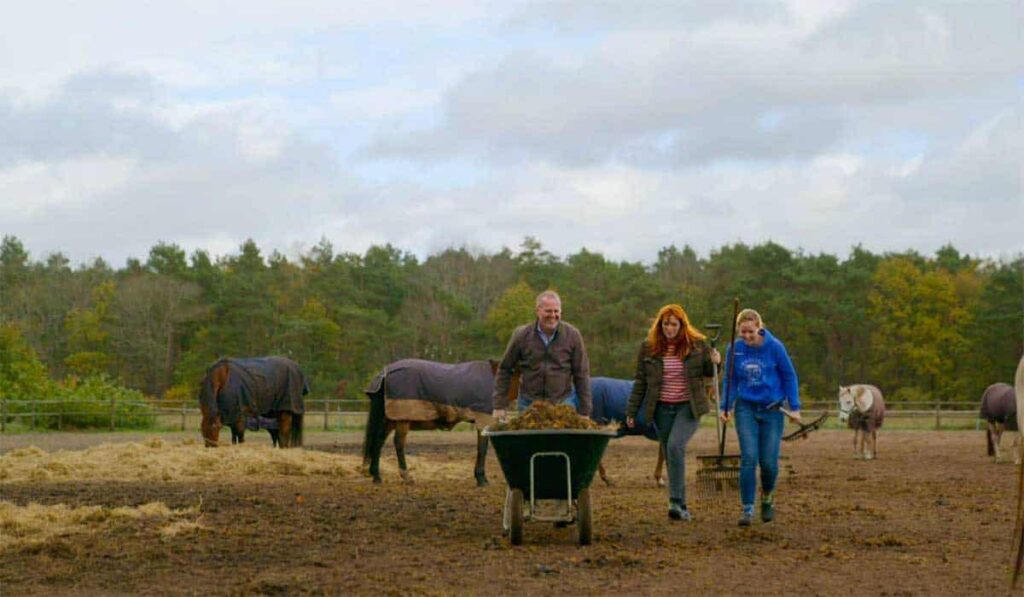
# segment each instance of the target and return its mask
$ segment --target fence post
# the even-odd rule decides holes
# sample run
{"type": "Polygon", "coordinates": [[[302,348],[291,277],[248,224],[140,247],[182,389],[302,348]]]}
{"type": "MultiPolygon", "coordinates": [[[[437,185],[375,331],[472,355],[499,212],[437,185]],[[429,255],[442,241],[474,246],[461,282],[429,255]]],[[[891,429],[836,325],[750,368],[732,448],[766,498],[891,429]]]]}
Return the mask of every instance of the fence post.
{"type": "Polygon", "coordinates": [[[936,401],[935,406],[935,429],[940,431],[941,427],[941,407],[940,409],[941,403],[938,401],[936,401]]]}
{"type": "Polygon", "coordinates": [[[34,431],[36,428],[37,421],[36,420],[36,410],[37,408],[36,399],[34,395],[30,404],[32,410],[31,421],[31,429],[34,431]]]}
{"type": "Polygon", "coordinates": [[[112,395],[110,399],[110,431],[115,431],[116,415],[116,404],[115,397],[112,395]]]}
{"type": "Polygon", "coordinates": [[[181,430],[184,431],[186,430],[186,407],[184,403],[182,403],[181,408],[181,430]]]}
{"type": "Polygon", "coordinates": [[[7,401],[5,397],[4,399],[0,400],[0,432],[6,432],[7,405],[7,401]]]}

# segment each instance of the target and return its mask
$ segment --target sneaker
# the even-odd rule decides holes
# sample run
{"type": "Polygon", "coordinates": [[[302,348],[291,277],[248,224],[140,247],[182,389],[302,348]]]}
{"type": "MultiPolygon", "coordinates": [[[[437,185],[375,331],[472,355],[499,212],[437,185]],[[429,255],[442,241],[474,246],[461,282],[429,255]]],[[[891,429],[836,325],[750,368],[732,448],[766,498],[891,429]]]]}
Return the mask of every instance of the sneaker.
{"type": "Polygon", "coordinates": [[[669,518],[675,520],[680,520],[686,522],[692,521],[692,516],[688,509],[684,508],[679,504],[672,502],[674,503],[670,503],[668,514],[669,518]]]}
{"type": "Polygon", "coordinates": [[[761,518],[763,522],[771,522],[774,518],[774,491],[770,493],[763,493],[761,497],[761,518]]]}
{"type": "Polygon", "coordinates": [[[747,510],[745,509],[742,514],[738,522],[738,526],[743,527],[747,527],[751,526],[754,518],[752,510],[747,510]]]}

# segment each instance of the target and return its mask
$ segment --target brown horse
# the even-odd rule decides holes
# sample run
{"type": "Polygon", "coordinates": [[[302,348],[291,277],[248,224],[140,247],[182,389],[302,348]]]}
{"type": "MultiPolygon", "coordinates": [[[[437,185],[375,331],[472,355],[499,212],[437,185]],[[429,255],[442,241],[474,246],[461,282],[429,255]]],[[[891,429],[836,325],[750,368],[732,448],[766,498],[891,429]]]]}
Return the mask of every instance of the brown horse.
{"type": "MultiPolygon", "coordinates": [[[[381,482],[379,466],[381,450],[389,434],[394,431],[394,444],[401,477],[406,482],[412,482],[406,463],[405,454],[408,432],[412,430],[450,429],[461,421],[473,421],[477,431],[477,448],[474,475],[478,486],[488,486],[485,469],[488,440],[479,433],[492,420],[494,375],[498,361],[473,361],[456,364],[448,364],[416,359],[406,359],[389,364],[374,379],[365,390],[371,403],[363,447],[363,466],[376,484],[381,482]]],[[[508,395],[513,396],[518,392],[518,376],[515,376],[508,395]]]]}
{"type": "MultiPolygon", "coordinates": [[[[1013,539],[1014,551],[1014,562],[1011,583],[1011,588],[1016,588],[1021,575],[1022,568],[1024,568],[1024,461],[1018,467],[1018,498],[1016,522],[1013,539]]],[[[1015,393],[1018,429],[1024,429],[1024,356],[1022,356],[1015,373],[1015,393]]]]}
{"type": "Polygon", "coordinates": [[[303,396],[309,392],[305,376],[295,362],[283,357],[263,357],[244,359],[221,359],[209,367],[201,385],[199,403],[202,415],[201,430],[206,447],[218,447],[220,429],[226,425],[232,430],[232,443],[243,443],[246,420],[261,418],[271,418],[276,424],[279,443],[281,447],[301,446],[304,409],[303,396]]]}

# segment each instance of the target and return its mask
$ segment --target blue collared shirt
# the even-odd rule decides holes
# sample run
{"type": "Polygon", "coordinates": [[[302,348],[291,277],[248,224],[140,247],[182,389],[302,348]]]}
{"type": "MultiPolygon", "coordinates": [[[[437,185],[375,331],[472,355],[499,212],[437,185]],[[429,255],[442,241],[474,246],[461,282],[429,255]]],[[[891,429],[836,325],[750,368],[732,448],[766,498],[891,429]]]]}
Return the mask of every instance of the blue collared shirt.
{"type": "Polygon", "coordinates": [[[555,331],[549,336],[544,332],[538,322],[536,325],[536,330],[546,347],[550,345],[554,338],[557,334],[558,328],[556,327],[555,331]]]}

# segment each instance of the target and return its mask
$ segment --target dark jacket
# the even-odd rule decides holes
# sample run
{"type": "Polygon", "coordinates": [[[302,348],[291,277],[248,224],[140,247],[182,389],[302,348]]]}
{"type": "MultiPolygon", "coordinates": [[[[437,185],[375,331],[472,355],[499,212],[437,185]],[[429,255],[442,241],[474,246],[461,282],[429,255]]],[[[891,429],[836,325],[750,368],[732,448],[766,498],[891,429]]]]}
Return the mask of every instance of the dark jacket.
{"type": "Polygon", "coordinates": [[[578,413],[588,417],[593,409],[590,382],[589,361],[582,336],[575,327],[565,322],[560,322],[551,343],[546,347],[537,330],[537,320],[529,324],[518,327],[512,335],[496,373],[493,398],[495,409],[506,409],[508,404],[508,392],[512,374],[516,371],[521,372],[520,392],[530,399],[558,402],[570,395],[575,387],[579,401],[578,413]]]}
{"type": "MultiPolygon", "coordinates": [[[[641,345],[638,355],[633,388],[627,407],[627,416],[635,419],[642,403],[648,421],[653,421],[655,409],[660,396],[663,374],[663,356],[651,356],[646,340],[641,345]]],[[[690,403],[695,419],[710,411],[710,403],[707,397],[705,378],[715,375],[709,347],[703,342],[697,342],[683,361],[687,382],[691,396],[690,403]]]]}

